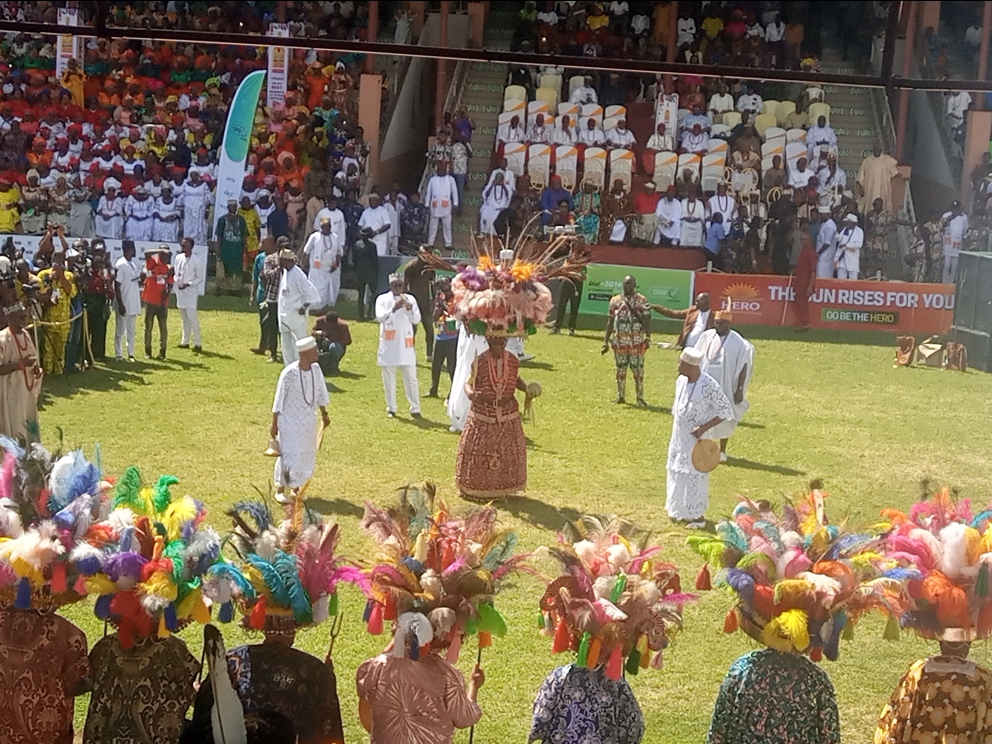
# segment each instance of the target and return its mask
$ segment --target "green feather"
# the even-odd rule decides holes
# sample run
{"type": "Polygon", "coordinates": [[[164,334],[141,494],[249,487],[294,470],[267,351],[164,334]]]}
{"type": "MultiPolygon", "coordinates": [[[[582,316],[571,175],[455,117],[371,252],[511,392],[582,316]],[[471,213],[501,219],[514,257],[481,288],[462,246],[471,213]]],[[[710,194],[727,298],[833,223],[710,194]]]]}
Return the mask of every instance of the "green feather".
{"type": "Polygon", "coordinates": [[[488,632],[498,637],[504,637],[508,630],[506,621],[493,605],[486,603],[482,603],[476,608],[479,615],[479,631],[484,632],[488,632]]]}
{"type": "Polygon", "coordinates": [[[499,542],[490,549],[483,560],[482,567],[485,571],[493,572],[509,559],[513,554],[519,539],[517,533],[509,533],[499,542]]]}
{"type": "Polygon", "coordinates": [[[145,507],[141,495],[141,479],[140,472],[136,466],[130,466],[125,471],[115,487],[113,504],[115,508],[130,507],[138,513],[144,513],[145,507]]]}
{"type": "Polygon", "coordinates": [[[706,534],[694,534],[687,537],[687,546],[701,556],[709,563],[716,565],[721,565],[721,558],[727,547],[727,543],[723,539],[706,534]]]}
{"type": "Polygon", "coordinates": [[[163,550],[163,557],[171,560],[173,564],[173,581],[178,585],[182,584],[185,576],[185,563],[184,554],[186,547],[182,540],[176,539],[167,544],[163,550]]]}
{"type": "Polygon", "coordinates": [[[297,568],[295,555],[289,555],[281,551],[277,551],[274,558],[273,564],[283,582],[286,589],[289,601],[287,605],[292,610],[297,621],[303,624],[309,624],[312,620],[312,608],[301,582],[297,568]]]}
{"type": "Polygon", "coordinates": [[[152,500],[154,509],[156,514],[161,514],[170,504],[172,500],[171,494],[169,490],[171,486],[180,483],[177,477],[169,475],[161,475],[154,487],[152,500]]]}

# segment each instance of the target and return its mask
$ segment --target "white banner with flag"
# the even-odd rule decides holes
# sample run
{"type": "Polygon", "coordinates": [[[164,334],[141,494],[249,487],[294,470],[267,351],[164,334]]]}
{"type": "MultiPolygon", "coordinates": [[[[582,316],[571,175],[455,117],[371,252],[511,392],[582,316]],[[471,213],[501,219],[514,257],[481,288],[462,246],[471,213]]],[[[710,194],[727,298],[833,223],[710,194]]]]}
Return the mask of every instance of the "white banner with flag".
{"type": "MultiPolygon", "coordinates": [[[[80,37],[73,35],[59,35],[56,54],[56,78],[60,81],[70,58],[80,59],[79,50],[80,37]]],[[[78,26],[78,10],[74,8],[58,8],[58,24],[64,26],[78,26]]]]}
{"type": "Polygon", "coordinates": [[[215,196],[216,214],[224,214],[229,200],[239,201],[245,172],[245,168],[256,109],[266,72],[258,69],[244,78],[237,90],[231,103],[222,141],[215,196]]]}
{"type": "MultiPolygon", "coordinates": [[[[266,104],[271,107],[274,103],[284,103],[288,82],[289,49],[284,46],[270,46],[268,50],[268,73],[266,95],[266,104]]],[[[287,38],[290,36],[288,23],[270,23],[267,36],[287,38]]]]}

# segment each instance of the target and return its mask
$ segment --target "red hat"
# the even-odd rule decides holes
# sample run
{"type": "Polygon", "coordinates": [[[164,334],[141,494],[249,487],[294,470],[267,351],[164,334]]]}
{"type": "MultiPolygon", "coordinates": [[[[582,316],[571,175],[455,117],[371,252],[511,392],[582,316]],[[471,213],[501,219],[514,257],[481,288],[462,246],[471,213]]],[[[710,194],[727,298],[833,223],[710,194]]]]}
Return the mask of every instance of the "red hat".
{"type": "Polygon", "coordinates": [[[199,156],[200,155],[207,155],[209,154],[208,150],[204,147],[202,147],[198,149],[196,154],[199,156]]]}

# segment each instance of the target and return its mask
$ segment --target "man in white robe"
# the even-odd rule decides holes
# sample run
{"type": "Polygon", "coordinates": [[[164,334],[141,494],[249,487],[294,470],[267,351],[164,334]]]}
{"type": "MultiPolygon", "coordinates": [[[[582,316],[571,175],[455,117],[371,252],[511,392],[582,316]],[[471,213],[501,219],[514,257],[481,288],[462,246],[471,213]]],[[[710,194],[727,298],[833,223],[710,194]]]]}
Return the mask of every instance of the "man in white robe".
{"type": "Polygon", "coordinates": [[[172,185],[166,182],[161,185],[160,195],[154,201],[152,232],[152,241],[171,243],[178,242],[180,230],[181,206],[178,200],[174,197],[172,185]]]}
{"type": "Polygon", "coordinates": [[[608,146],[612,148],[630,149],[634,149],[636,142],[634,134],[627,128],[625,120],[619,120],[615,128],[611,129],[606,139],[608,146]]]}
{"type": "Polygon", "coordinates": [[[509,188],[512,196],[515,192],[516,178],[516,174],[508,168],[508,164],[506,158],[501,158],[498,163],[497,167],[493,169],[488,178],[486,186],[484,190],[489,188],[495,181],[497,174],[502,174],[505,185],[509,188]]]}
{"type": "Polygon", "coordinates": [[[696,198],[695,192],[690,192],[689,196],[681,202],[681,212],[680,245],[687,247],[702,247],[704,239],[704,224],[706,207],[703,202],[696,198]]]}
{"type": "Polygon", "coordinates": [[[729,232],[732,225],[738,214],[738,209],[736,199],[731,195],[727,195],[727,185],[722,181],[718,183],[716,193],[707,200],[707,221],[710,222],[714,214],[721,214],[724,227],[729,232]]]}
{"type": "Polygon", "coordinates": [[[100,197],[95,214],[95,234],[99,237],[111,239],[120,239],[123,232],[124,209],[125,199],[119,195],[120,182],[111,177],[104,180],[104,195],[100,197]]]}
{"type": "Polygon", "coordinates": [[[483,202],[480,208],[480,232],[485,235],[491,235],[496,234],[493,225],[501,211],[509,207],[512,193],[504,182],[502,174],[498,173],[494,178],[494,182],[486,188],[483,194],[483,202]]]}
{"type": "Polygon", "coordinates": [[[665,197],[659,200],[655,210],[655,215],[657,219],[657,226],[653,240],[654,244],[661,244],[675,246],[680,245],[681,232],[682,202],[676,198],[676,190],[674,186],[670,186],[666,192],[665,197]]]}
{"type": "Polygon", "coordinates": [[[882,198],[884,210],[895,211],[892,198],[891,182],[895,176],[899,175],[898,161],[890,155],[884,153],[881,145],[876,145],[871,156],[865,158],[862,162],[856,178],[860,193],[859,200],[859,210],[863,215],[870,210],[876,198],[882,198]]]}
{"type": "Polygon", "coordinates": [[[581,129],[578,134],[578,143],[590,147],[600,147],[606,143],[605,135],[601,127],[593,117],[586,118],[586,126],[581,129]]]}
{"type": "Polygon", "coordinates": [[[24,328],[28,320],[24,306],[19,302],[4,309],[8,324],[7,328],[0,330],[0,434],[16,439],[23,438],[29,443],[40,441],[37,402],[42,382],[42,372],[32,337],[24,328]]]}
{"type": "Polygon", "coordinates": [[[712,428],[709,433],[711,437],[720,440],[720,462],[727,462],[726,448],[728,440],[750,407],[746,397],[753,370],[754,346],[731,328],[732,313],[728,311],[714,311],[714,328],[705,331],[696,341],[694,347],[704,355],[699,369],[719,383],[724,394],[730,402],[733,414],[712,428]]]}
{"type": "Polygon", "coordinates": [[[496,138],[498,143],[502,144],[524,142],[526,139],[526,132],[525,127],[521,124],[519,116],[515,115],[509,121],[498,126],[496,138]]]}
{"type": "Polygon", "coordinates": [[[380,203],[379,194],[369,193],[369,206],[363,211],[358,224],[360,228],[366,228],[372,233],[369,237],[376,247],[377,256],[390,256],[389,239],[388,234],[392,227],[392,223],[389,213],[380,203]]]}
{"type": "Polygon", "coordinates": [[[954,201],[950,210],[942,215],[942,221],[945,226],[942,237],[942,253],[943,257],[942,282],[951,284],[955,283],[958,271],[958,263],[964,236],[968,232],[969,222],[967,215],[963,214],[960,201],[954,201]]]}
{"type": "Polygon", "coordinates": [[[274,466],[274,481],[277,485],[276,500],[285,504],[290,500],[286,489],[297,490],[304,486],[314,474],[320,431],[316,417],[318,409],[321,417],[320,427],[325,428],[330,425],[327,410],[329,395],[323,372],[318,364],[318,349],[313,337],[307,336],[294,343],[296,360],[286,365],[279,377],[272,412],[271,436],[279,441],[279,455],[274,466]]]}
{"type": "Polygon", "coordinates": [[[817,267],[817,278],[834,278],[835,268],[834,261],[836,253],[838,230],[837,217],[829,213],[821,225],[816,237],[817,267]]]}
{"type": "Polygon", "coordinates": [[[123,256],[114,264],[116,308],[115,329],[115,357],[118,362],[123,360],[123,342],[126,336],[127,357],[129,361],[134,362],[134,349],[137,318],[141,310],[140,285],[141,267],[135,259],[136,250],[132,244],[123,248],[123,256]]]}
{"type": "MultiPolygon", "coordinates": [[[[287,247],[280,249],[279,258],[281,273],[278,294],[278,318],[284,364],[288,364],[297,360],[296,342],[308,336],[307,321],[307,312],[310,307],[316,306],[320,299],[319,294],[297,263],[295,253],[287,247]]],[[[288,240],[281,237],[279,241],[288,247],[288,240]]]]}
{"type": "Polygon", "coordinates": [[[154,200],[150,198],[144,186],[140,185],[133,190],[132,195],[127,198],[124,204],[124,213],[126,220],[124,231],[124,237],[136,241],[148,241],[152,240],[155,204],[154,200]]]}
{"type": "Polygon", "coordinates": [[[837,138],[834,129],[827,124],[826,117],[822,115],[818,117],[816,125],[808,129],[806,138],[808,162],[813,163],[817,162],[821,152],[824,148],[829,152],[836,152],[837,148],[837,138]]]}
{"type": "Polygon", "coordinates": [[[204,278],[205,270],[197,259],[193,257],[193,242],[191,238],[183,238],[181,242],[181,252],[177,254],[173,264],[174,284],[177,308],[181,314],[182,328],[180,349],[189,348],[191,341],[194,353],[200,353],[202,349],[201,334],[197,311],[200,286],[204,278]]]}
{"type": "Polygon", "coordinates": [[[340,290],[341,270],[341,263],[343,256],[343,246],[333,232],[330,217],[324,216],[320,221],[318,231],[311,234],[304,245],[303,252],[308,258],[309,263],[308,280],[315,287],[321,301],[311,309],[317,311],[334,307],[340,290]]]}
{"type": "Polygon", "coordinates": [[[448,173],[448,165],[445,161],[438,164],[436,174],[431,177],[428,183],[425,195],[425,201],[430,209],[430,216],[428,234],[428,244],[433,247],[437,236],[438,224],[442,225],[444,245],[446,249],[451,250],[453,242],[452,229],[452,216],[453,208],[459,207],[458,192],[455,180],[448,173]]]}
{"type": "Polygon", "coordinates": [[[389,291],[379,296],[375,303],[375,313],[380,329],[377,363],[381,369],[387,408],[387,416],[394,418],[397,412],[396,381],[397,368],[402,373],[404,389],[409,404],[412,418],[421,419],[415,343],[415,328],[421,321],[421,315],[416,298],[403,292],[405,281],[401,274],[392,274],[389,278],[389,291]]]}
{"type": "Polygon", "coordinates": [[[459,334],[456,355],[455,373],[452,382],[451,392],[447,402],[447,413],[452,423],[448,430],[454,433],[461,432],[466,424],[471,405],[464,387],[471,375],[474,360],[488,349],[488,343],[484,336],[472,334],[459,322],[459,334]]]}
{"type": "Polygon", "coordinates": [[[844,226],[837,238],[837,250],[835,260],[835,266],[838,279],[844,279],[853,280],[858,279],[860,268],[860,256],[864,241],[864,232],[858,224],[858,217],[852,213],[844,216],[844,226]]]}
{"type": "Polygon", "coordinates": [[[183,237],[189,237],[193,239],[195,244],[206,244],[208,231],[207,212],[212,200],[208,184],[200,179],[200,172],[195,168],[190,168],[188,180],[184,183],[181,201],[183,208],[183,237]]]}
{"type": "Polygon", "coordinates": [[[569,97],[569,102],[575,104],[598,103],[598,95],[593,85],[593,80],[591,76],[586,76],[583,81],[583,84],[576,87],[571,93],[569,97]]]}
{"type": "Polygon", "coordinates": [[[679,362],[679,376],[676,383],[675,396],[672,408],[673,422],[667,462],[666,509],[670,519],[688,523],[689,528],[704,526],[704,515],[708,506],[709,473],[698,471],[692,464],[692,452],[695,445],[701,438],[712,438],[711,430],[725,419],[733,418],[733,410],[719,383],[700,369],[703,354],[695,348],[687,348],[682,351],[679,362]]]}

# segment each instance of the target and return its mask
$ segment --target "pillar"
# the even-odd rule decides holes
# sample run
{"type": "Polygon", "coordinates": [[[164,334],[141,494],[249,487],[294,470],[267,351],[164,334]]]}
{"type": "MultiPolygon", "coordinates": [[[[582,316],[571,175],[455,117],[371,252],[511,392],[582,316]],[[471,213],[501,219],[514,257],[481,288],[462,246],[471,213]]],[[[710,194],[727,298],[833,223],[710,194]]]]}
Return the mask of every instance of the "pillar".
{"type": "MultiPolygon", "coordinates": [[[[379,2],[374,1],[368,3],[368,30],[367,41],[375,44],[378,40],[379,16],[379,2]]],[[[375,55],[367,52],[364,62],[364,73],[370,74],[375,71],[375,55]]]]}
{"type": "Polygon", "coordinates": [[[409,10],[413,13],[413,37],[418,39],[424,27],[426,14],[426,0],[409,0],[408,5],[409,10]]]}
{"type": "Polygon", "coordinates": [[[276,4],[276,21],[279,23],[286,23],[287,13],[287,4],[286,0],[279,0],[276,4]]]}
{"type": "Polygon", "coordinates": [[[971,204],[971,174],[974,169],[981,161],[982,153],[989,152],[990,140],[992,136],[992,111],[972,110],[967,112],[966,119],[966,138],[964,146],[962,176],[960,191],[960,198],[967,212],[971,204]]]}
{"type": "MultiPolygon", "coordinates": [[[[435,128],[440,127],[443,120],[444,106],[447,93],[447,60],[437,60],[436,96],[435,105],[435,128]]],[[[448,46],[448,23],[450,11],[450,0],[442,0],[440,4],[439,33],[439,46],[443,48],[448,46]]]]}
{"type": "MultiPolygon", "coordinates": [[[[910,91],[902,88],[899,92],[896,133],[896,150],[895,157],[900,163],[904,160],[907,129],[910,91]]],[[[912,65],[915,46],[917,14],[917,2],[910,0],[909,4],[907,28],[903,52],[902,78],[907,78],[911,76],[912,65]]]]}
{"type": "Polygon", "coordinates": [[[484,31],[485,21],[488,16],[486,6],[489,4],[485,2],[468,2],[467,5],[470,28],[470,35],[469,48],[476,49],[482,49],[484,45],[484,31]]]}
{"type": "MultiPolygon", "coordinates": [[[[990,35],[992,35],[992,0],[986,0],[983,4],[982,34],[979,54],[978,67],[978,81],[984,81],[987,79],[987,73],[989,49],[990,35]]],[[[977,109],[985,109],[986,94],[983,92],[978,92],[977,109]]]]}
{"type": "Polygon", "coordinates": [[[927,28],[932,27],[935,31],[939,31],[941,8],[941,4],[940,0],[924,0],[920,3],[912,3],[914,4],[921,5],[918,29],[921,34],[926,31],[927,28]]]}
{"type": "Polygon", "coordinates": [[[381,139],[380,126],[382,89],[380,76],[375,74],[362,74],[360,78],[359,94],[358,123],[364,130],[364,139],[369,145],[369,172],[374,176],[378,172],[379,154],[379,148],[381,139]]]}
{"type": "MultiPolygon", "coordinates": [[[[679,4],[677,0],[673,0],[670,4],[669,24],[666,55],[666,61],[670,63],[675,62],[677,54],[677,30],[679,15],[679,4]]],[[[666,93],[672,93],[672,77],[669,73],[664,76],[664,85],[666,93]]]]}

